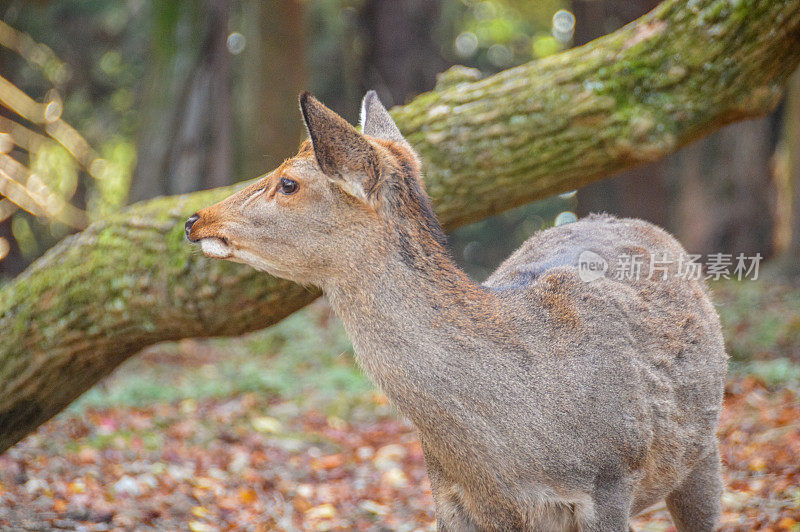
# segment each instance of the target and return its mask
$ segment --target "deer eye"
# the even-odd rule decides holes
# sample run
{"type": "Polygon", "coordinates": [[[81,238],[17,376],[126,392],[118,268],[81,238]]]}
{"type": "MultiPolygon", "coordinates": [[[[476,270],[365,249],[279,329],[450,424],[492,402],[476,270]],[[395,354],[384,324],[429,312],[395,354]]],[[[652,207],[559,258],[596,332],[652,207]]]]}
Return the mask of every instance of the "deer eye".
{"type": "Polygon", "coordinates": [[[279,192],[285,195],[290,195],[294,193],[298,190],[299,186],[297,182],[293,180],[286,178],[281,178],[278,185],[279,192]]]}

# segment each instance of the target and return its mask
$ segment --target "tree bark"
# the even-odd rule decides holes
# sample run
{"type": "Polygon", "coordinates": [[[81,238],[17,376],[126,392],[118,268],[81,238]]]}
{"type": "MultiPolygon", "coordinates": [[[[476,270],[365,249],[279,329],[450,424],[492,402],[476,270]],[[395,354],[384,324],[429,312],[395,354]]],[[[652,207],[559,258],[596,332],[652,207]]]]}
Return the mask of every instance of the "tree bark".
{"type": "Polygon", "coordinates": [[[437,75],[449,66],[441,53],[440,47],[434,37],[440,22],[441,0],[369,0],[362,6],[361,17],[366,42],[362,73],[363,90],[376,90],[387,107],[405,103],[412,97],[435,86],[437,75]]]}
{"type": "Polygon", "coordinates": [[[18,244],[12,232],[12,215],[4,220],[0,221],[0,237],[6,240],[9,244],[10,248],[8,254],[0,260],[0,287],[6,278],[12,278],[24,270],[26,262],[22,254],[18,244]]]}
{"type": "Polygon", "coordinates": [[[783,174],[784,182],[781,187],[786,196],[783,212],[783,249],[776,259],[777,265],[777,274],[790,279],[797,279],[800,275],[800,70],[794,74],[789,84],[785,113],[786,121],[783,134],[783,150],[785,157],[783,164],[783,174]]]}
{"type": "Polygon", "coordinates": [[[142,122],[138,142],[138,156],[129,196],[135,201],[166,194],[178,194],[232,183],[232,168],[233,164],[231,111],[232,103],[230,54],[226,44],[230,6],[226,0],[206,0],[202,2],[184,3],[160,0],[151,4],[153,24],[150,52],[153,56],[145,85],[142,122]]]}
{"type": "Polygon", "coordinates": [[[688,147],[670,159],[668,171],[675,184],[674,213],[669,229],[678,237],[689,252],[703,254],[720,253],[754,255],[759,252],[764,259],[773,256],[776,218],[775,193],[771,164],[774,149],[772,116],[734,124],[688,147]]]}
{"type": "MultiPolygon", "coordinates": [[[[577,196],[577,211],[580,216],[593,212],[607,212],[618,216],[642,218],[661,226],[667,227],[668,195],[665,180],[665,160],[661,159],[617,174],[609,179],[587,185],[579,190],[577,196]]],[[[575,19],[574,45],[582,45],[604,34],[614,31],[655,8],[659,2],[655,0],[631,0],[624,2],[612,0],[573,0],[571,4],[575,19]]]]}
{"type": "MultiPolygon", "coordinates": [[[[573,189],[616,172],[658,158],[730,122],[766,113],[778,103],[783,85],[800,60],[800,0],[745,0],[734,5],[720,0],[669,0],[634,24],[580,48],[499,73],[482,81],[445,86],[392,111],[394,118],[425,161],[427,187],[445,227],[449,229],[551,194],[573,189]]],[[[0,451],[8,448],[57,412],[140,348],[156,342],[192,336],[234,335],[269,326],[319,296],[318,290],[303,288],[239,265],[206,259],[184,241],[183,222],[189,214],[232,193],[232,187],[142,202],[63,241],[0,291],[0,451]]]]}
{"type": "Polygon", "coordinates": [[[242,5],[242,25],[247,44],[242,55],[242,74],[238,89],[237,108],[237,123],[241,124],[240,158],[238,165],[245,175],[256,175],[271,167],[276,166],[295,153],[305,131],[302,122],[297,120],[297,106],[293,104],[298,93],[305,88],[305,65],[304,4],[299,0],[271,0],[259,2],[250,2],[242,5]]]}

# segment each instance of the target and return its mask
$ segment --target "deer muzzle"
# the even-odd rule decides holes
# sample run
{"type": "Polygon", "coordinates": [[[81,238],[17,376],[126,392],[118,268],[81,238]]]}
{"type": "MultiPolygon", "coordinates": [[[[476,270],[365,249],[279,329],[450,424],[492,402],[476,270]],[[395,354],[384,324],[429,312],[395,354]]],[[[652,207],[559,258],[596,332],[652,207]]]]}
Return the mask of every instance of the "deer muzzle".
{"type": "MultiPolygon", "coordinates": [[[[199,214],[196,213],[187,219],[185,226],[185,232],[187,239],[191,242],[200,244],[201,250],[207,257],[222,259],[229,258],[232,253],[231,247],[229,246],[226,238],[213,235],[201,235],[204,224],[196,225],[200,218],[199,214]]],[[[206,234],[208,228],[206,227],[206,234]]]]}

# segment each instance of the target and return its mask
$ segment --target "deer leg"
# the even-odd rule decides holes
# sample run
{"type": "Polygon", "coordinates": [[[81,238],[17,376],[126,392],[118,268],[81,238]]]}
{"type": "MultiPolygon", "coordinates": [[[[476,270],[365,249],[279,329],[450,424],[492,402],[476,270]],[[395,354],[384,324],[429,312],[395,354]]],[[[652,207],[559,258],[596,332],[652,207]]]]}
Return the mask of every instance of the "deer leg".
{"type": "Polygon", "coordinates": [[[426,462],[427,470],[434,500],[438,532],[458,532],[462,531],[469,532],[478,530],[478,528],[466,514],[460,502],[455,495],[453,483],[446,479],[438,462],[432,454],[426,448],[425,442],[421,439],[422,447],[426,462]]]}
{"type": "Polygon", "coordinates": [[[432,472],[429,465],[428,471],[431,482],[433,497],[434,498],[438,532],[476,532],[480,529],[467,514],[460,501],[457,497],[452,485],[443,480],[438,472],[432,472]]]}
{"type": "Polygon", "coordinates": [[[702,532],[714,530],[718,521],[721,510],[721,499],[723,491],[720,468],[720,459],[717,447],[698,463],[693,470],[680,486],[667,496],[666,503],[678,532],[702,532]]]}
{"type": "Polygon", "coordinates": [[[581,519],[579,529],[588,532],[627,532],[631,530],[629,522],[630,515],[631,495],[630,483],[623,479],[605,478],[598,481],[593,498],[593,511],[581,519]]]}
{"type": "Polygon", "coordinates": [[[462,531],[469,532],[477,532],[479,529],[457,505],[453,505],[448,502],[436,503],[437,525],[437,532],[458,532],[462,531]]]}

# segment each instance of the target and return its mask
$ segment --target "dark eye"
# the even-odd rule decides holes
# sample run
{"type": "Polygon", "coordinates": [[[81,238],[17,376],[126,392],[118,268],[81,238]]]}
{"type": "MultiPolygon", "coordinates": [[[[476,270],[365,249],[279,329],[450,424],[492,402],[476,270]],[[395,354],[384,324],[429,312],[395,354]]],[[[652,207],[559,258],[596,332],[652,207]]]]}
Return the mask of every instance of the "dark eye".
{"type": "Polygon", "coordinates": [[[299,186],[297,182],[293,180],[286,178],[281,178],[279,182],[278,188],[281,193],[285,195],[290,195],[294,193],[298,190],[299,186]]]}

